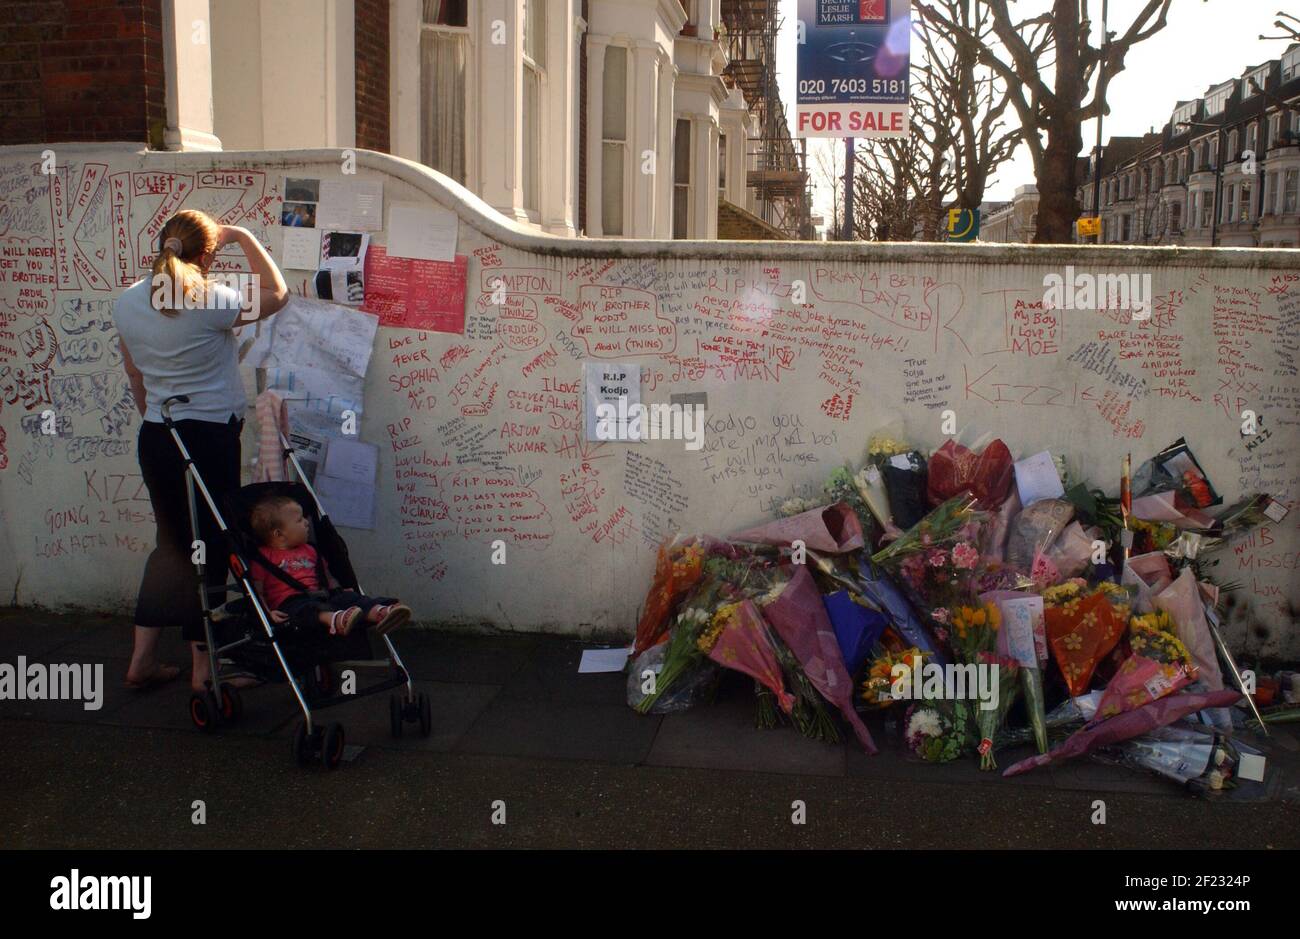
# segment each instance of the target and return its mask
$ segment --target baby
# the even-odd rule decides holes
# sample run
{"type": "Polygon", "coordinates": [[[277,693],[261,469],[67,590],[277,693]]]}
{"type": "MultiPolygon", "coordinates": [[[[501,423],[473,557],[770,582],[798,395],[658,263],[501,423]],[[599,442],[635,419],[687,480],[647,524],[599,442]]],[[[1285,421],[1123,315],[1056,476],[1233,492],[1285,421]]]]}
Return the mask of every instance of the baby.
{"type": "Polygon", "coordinates": [[[259,592],[271,609],[271,618],[276,624],[288,623],[299,630],[311,630],[317,623],[326,626],[330,635],[347,636],[359,622],[369,624],[377,634],[384,634],[410,622],[411,609],[394,598],[375,598],[345,589],[329,590],[329,583],[319,583],[317,573],[318,557],[315,547],[308,543],[309,524],[300,504],[288,495],[272,495],[259,500],[252,509],[250,522],[267,560],[312,592],[298,591],[257,564],[252,564],[250,573],[259,592]]]}

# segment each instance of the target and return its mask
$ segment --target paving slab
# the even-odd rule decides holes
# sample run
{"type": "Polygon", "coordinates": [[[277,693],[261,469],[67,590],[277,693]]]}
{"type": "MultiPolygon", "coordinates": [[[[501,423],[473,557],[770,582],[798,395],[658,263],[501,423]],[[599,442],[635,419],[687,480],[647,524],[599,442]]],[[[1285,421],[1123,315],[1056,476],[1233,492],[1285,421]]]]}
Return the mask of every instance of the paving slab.
{"type": "MultiPolygon", "coordinates": [[[[405,723],[402,738],[393,738],[390,729],[388,694],[382,693],[320,712],[321,720],[343,722],[347,742],[369,747],[402,750],[450,751],[465,735],[474,722],[496,696],[500,686],[462,683],[416,681],[416,691],[424,691],[430,698],[432,717],[432,732],[428,738],[421,737],[417,723],[405,723]]],[[[293,718],[277,730],[277,736],[289,736],[297,723],[297,712],[293,718]]]]}
{"type": "Polygon", "coordinates": [[[519,667],[502,686],[501,693],[505,698],[541,700],[563,703],[611,704],[625,701],[627,676],[621,672],[579,674],[578,669],[583,649],[590,647],[582,642],[560,641],[542,641],[535,644],[519,667]]]}
{"type": "Polygon", "coordinates": [[[661,720],[658,716],[639,715],[624,704],[582,705],[497,697],[480,715],[456,746],[456,752],[584,760],[621,764],[639,764],[645,762],[661,720]]]}
{"type": "Polygon", "coordinates": [[[748,701],[734,697],[665,716],[646,762],[651,765],[823,776],[844,776],[846,748],[839,744],[828,744],[806,738],[790,727],[762,729],[755,726],[755,703],[751,693],[748,701]]]}

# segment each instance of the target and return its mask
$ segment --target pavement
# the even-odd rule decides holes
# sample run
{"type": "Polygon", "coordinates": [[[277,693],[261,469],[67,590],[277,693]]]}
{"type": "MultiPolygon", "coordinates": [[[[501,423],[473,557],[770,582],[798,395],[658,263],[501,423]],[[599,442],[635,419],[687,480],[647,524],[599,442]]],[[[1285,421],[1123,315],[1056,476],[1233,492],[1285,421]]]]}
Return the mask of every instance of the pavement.
{"type": "MultiPolygon", "coordinates": [[[[299,716],[286,684],[245,690],[243,720],[212,735],[199,734],[189,722],[187,680],[144,694],[123,687],[132,629],[123,617],[0,607],[0,662],[103,663],[106,689],[102,709],[86,712],[80,702],[0,701],[0,748],[10,769],[0,812],[0,848],[392,847],[631,848],[1300,848],[1300,726],[1278,726],[1269,739],[1245,738],[1268,755],[1265,782],[1220,797],[1196,797],[1155,775],[1083,759],[1009,779],[979,771],[973,758],[937,766],[917,760],[879,723],[872,728],[881,752],[868,757],[850,740],[833,746],[807,740],[788,728],[756,730],[749,682],[725,682],[713,704],[666,716],[641,716],[626,706],[623,674],[578,675],[582,643],[540,635],[478,635],[410,629],[393,634],[407,667],[433,703],[433,735],[390,737],[386,693],[323,712],[345,725],[350,758],[334,771],[293,765],[290,741],[299,716]],[[1104,803],[1105,823],[1096,823],[1098,800],[1104,803]]],[[[189,662],[178,633],[163,639],[166,661],[189,662]]],[[[1029,753],[1023,749],[998,754],[1002,767],[1029,753]]]]}

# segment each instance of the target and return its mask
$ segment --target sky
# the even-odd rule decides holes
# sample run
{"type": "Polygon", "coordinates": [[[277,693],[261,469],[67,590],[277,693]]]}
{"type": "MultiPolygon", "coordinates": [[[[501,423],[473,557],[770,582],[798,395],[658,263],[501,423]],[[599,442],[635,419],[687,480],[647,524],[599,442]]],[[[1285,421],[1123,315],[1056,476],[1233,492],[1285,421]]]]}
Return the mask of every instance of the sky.
{"type": "MultiPolygon", "coordinates": [[[[1283,40],[1259,40],[1260,34],[1277,35],[1281,32],[1273,26],[1277,11],[1293,5],[1293,0],[1174,0],[1165,29],[1130,49],[1124,70],[1109,83],[1108,96],[1111,110],[1103,125],[1104,136],[1137,136],[1165,125],[1177,101],[1201,97],[1209,86],[1240,75],[1247,67],[1280,57],[1289,44],[1283,40]]],[[[784,23],[778,42],[778,83],[792,121],[795,113],[797,0],[779,0],[784,23]]],[[[1034,183],[1033,168],[1027,149],[1022,145],[1011,160],[1000,167],[985,196],[990,200],[1010,200],[1018,186],[1034,183]]],[[[815,148],[833,146],[842,149],[842,141],[809,141],[809,161],[814,183],[814,214],[830,215],[830,187],[813,167],[815,148]]],[[[1110,0],[1108,30],[1123,32],[1143,5],[1143,0],[1110,0]]],[[[1027,15],[1050,8],[1049,0],[1021,0],[1015,5],[1027,15]]],[[[1086,147],[1091,148],[1096,132],[1095,122],[1087,122],[1082,132],[1086,147]]],[[[1100,20],[1101,0],[1091,0],[1090,11],[1100,20]]]]}

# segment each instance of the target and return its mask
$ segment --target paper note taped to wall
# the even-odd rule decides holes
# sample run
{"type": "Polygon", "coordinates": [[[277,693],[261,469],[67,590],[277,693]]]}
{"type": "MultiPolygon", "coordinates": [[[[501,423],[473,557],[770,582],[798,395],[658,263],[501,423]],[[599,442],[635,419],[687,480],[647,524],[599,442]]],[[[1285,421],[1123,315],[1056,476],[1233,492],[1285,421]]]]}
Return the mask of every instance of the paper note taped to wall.
{"type": "Polygon", "coordinates": [[[321,179],[319,188],[320,198],[316,212],[316,227],[324,229],[363,231],[376,231],[382,228],[383,187],[381,182],[369,180],[337,180],[321,179]]]}
{"type": "Polygon", "coordinates": [[[467,290],[468,257],[458,254],[452,263],[389,256],[383,247],[371,246],[365,258],[365,302],[362,309],[378,315],[380,326],[416,329],[434,332],[463,333],[465,328],[465,305],[467,290]]]}
{"type": "Polygon", "coordinates": [[[363,386],[378,324],[375,316],[332,303],[295,296],[280,312],[259,324],[259,333],[243,363],[266,370],[267,388],[279,391],[283,397],[311,403],[313,407],[335,413],[348,409],[361,412],[363,386]]]}
{"type": "Polygon", "coordinates": [[[390,206],[387,249],[390,257],[399,257],[450,262],[455,259],[458,229],[458,218],[455,213],[444,209],[413,204],[394,204],[390,206]]]}
{"type": "Polygon", "coordinates": [[[585,393],[585,426],[586,440],[590,442],[610,440],[635,441],[640,440],[644,429],[639,419],[633,420],[641,400],[641,386],[640,367],[634,363],[602,362],[585,362],[583,366],[585,393]],[[601,419],[602,410],[606,415],[606,419],[601,419]]]}

